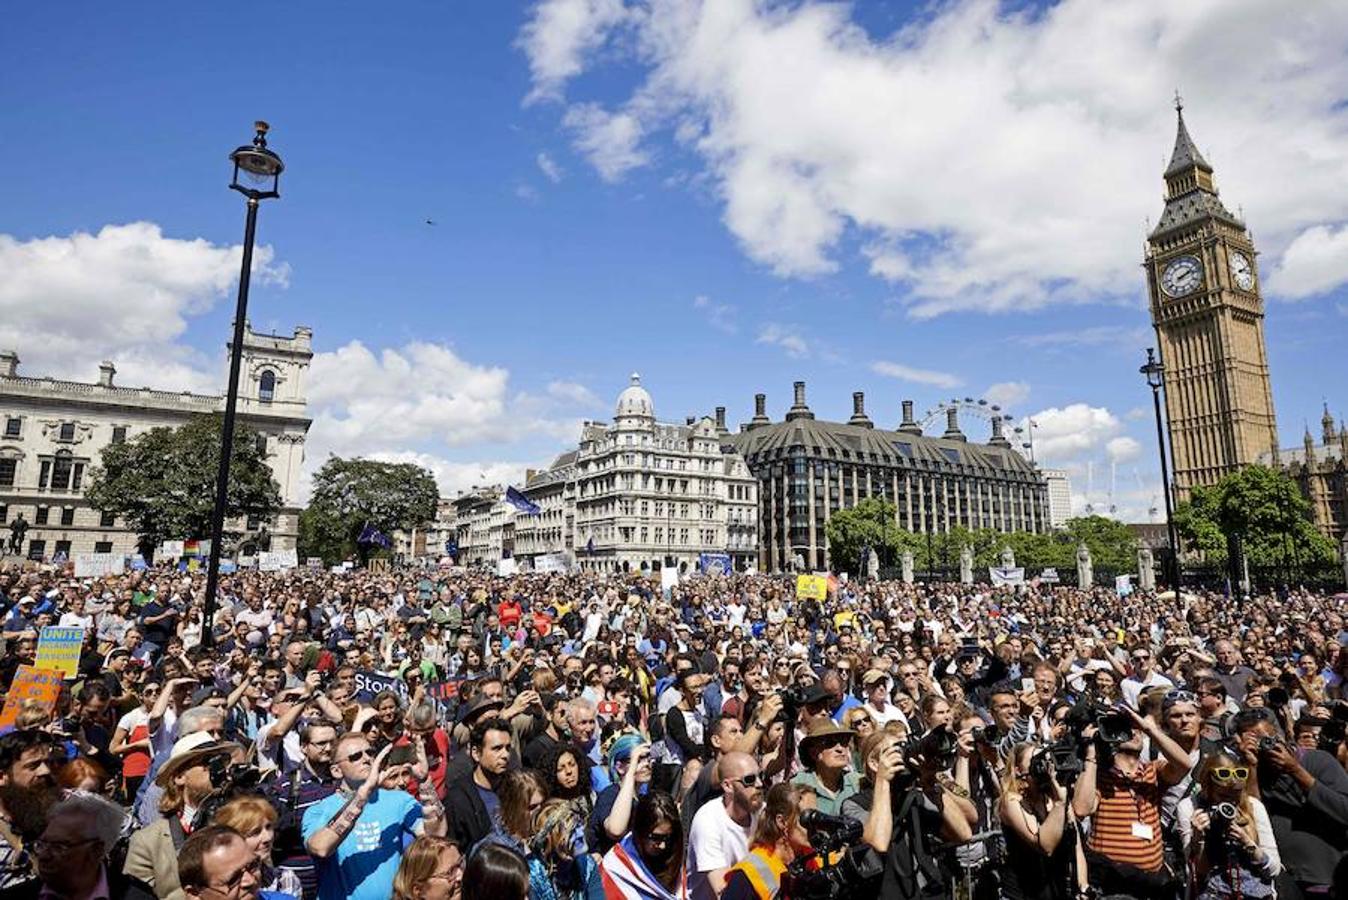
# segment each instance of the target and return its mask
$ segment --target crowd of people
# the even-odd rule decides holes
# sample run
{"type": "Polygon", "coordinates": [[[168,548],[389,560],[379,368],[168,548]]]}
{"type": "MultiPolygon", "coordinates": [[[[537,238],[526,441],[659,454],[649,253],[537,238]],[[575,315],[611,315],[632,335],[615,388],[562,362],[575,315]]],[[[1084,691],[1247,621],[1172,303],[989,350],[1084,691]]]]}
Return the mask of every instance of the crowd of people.
{"type": "Polygon", "coordinates": [[[1095,894],[1161,900],[1348,899],[1347,598],[1295,590],[1254,598],[1041,586],[998,587],[870,581],[835,584],[824,600],[798,599],[793,576],[690,577],[668,592],[646,577],[572,573],[496,575],[458,569],[244,572],[223,576],[213,620],[205,620],[204,575],[167,566],[102,578],[75,578],[69,566],[0,565],[0,684],[6,691],[34,665],[44,626],[84,628],[79,670],[56,697],[13,701],[0,743],[0,900],[247,899],[740,900],[781,896],[1062,900],[1095,894]]]}

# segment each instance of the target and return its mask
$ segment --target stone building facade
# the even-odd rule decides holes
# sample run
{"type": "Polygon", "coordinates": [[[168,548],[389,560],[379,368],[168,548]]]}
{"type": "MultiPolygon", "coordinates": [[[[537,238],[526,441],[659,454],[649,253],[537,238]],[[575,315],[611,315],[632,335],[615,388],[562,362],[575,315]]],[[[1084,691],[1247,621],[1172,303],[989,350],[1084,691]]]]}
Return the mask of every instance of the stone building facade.
{"type": "MultiPolygon", "coordinates": [[[[116,385],[114,363],[101,363],[97,382],[76,382],[21,374],[17,351],[0,351],[0,536],[8,539],[10,524],[20,516],[29,524],[23,554],[36,559],[87,551],[130,554],[136,551],[137,535],[121,520],[91,507],[83,498],[91,472],[100,464],[102,448],[159,426],[177,427],[196,415],[223,412],[225,397],[116,385]]],[[[272,523],[232,522],[234,529],[255,533],[265,524],[273,550],[294,548],[298,534],[299,480],[309,424],[305,384],[312,355],[312,330],[299,326],[290,338],[245,331],[238,401],[239,420],[258,431],[282,498],[282,509],[272,523]]]]}
{"type": "Polygon", "coordinates": [[[755,395],[755,416],[726,442],[742,456],[758,485],[759,509],[760,570],[785,571],[801,565],[808,570],[855,569],[857,561],[831,559],[825,529],[831,515],[874,496],[895,504],[897,526],[915,532],[945,532],[958,525],[973,529],[1043,532],[1050,528],[1048,489],[1043,473],[1014,449],[1002,431],[1002,421],[994,418],[988,444],[973,444],[961,430],[956,409],[947,410],[947,427],[940,436],[928,436],[913,418],[913,401],[902,402],[902,420],[896,429],[877,428],[866,412],[864,394],[853,394],[853,413],[847,422],[818,421],[806,403],[804,382],[794,383],[794,403],[781,422],[772,422],[766,414],[766,395],[755,395]]]}
{"type": "Polygon", "coordinates": [[[1336,430],[1334,419],[1326,405],[1321,422],[1321,432],[1318,444],[1307,427],[1301,447],[1281,449],[1276,462],[1271,453],[1259,461],[1267,465],[1280,464],[1298,485],[1311,506],[1313,519],[1318,529],[1338,547],[1342,547],[1348,535],[1348,425],[1341,423],[1336,430]]]}
{"type": "Polygon", "coordinates": [[[1163,364],[1166,410],[1177,500],[1186,500],[1192,487],[1214,485],[1223,476],[1264,457],[1276,457],[1278,441],[1264,330],[1264,309],[1253,242],[1244,222],[1226,208],[1217,193],[1211,165],[1204,159],[1187,131],[1181,105],[1177,103],[1177,136],[1171,160],[1165,172],[1166,194],[1163,216],[1148,237],[1144,265],[1150,297],[1151,315],[1163,364]]]}

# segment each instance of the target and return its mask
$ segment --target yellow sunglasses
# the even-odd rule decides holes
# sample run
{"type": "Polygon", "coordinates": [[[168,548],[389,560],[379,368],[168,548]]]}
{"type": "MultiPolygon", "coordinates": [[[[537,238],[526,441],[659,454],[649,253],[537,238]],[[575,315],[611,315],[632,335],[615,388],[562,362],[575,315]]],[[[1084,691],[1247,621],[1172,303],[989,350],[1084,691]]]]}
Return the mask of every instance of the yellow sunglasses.
{"type": "Polygon", "coordinates": [[[1212,774],[1214,780],[1220,782],[1242,782],[1248,779],[1250,771],[1248,767],[1222,767],[1213,767],[1212,774]]]}

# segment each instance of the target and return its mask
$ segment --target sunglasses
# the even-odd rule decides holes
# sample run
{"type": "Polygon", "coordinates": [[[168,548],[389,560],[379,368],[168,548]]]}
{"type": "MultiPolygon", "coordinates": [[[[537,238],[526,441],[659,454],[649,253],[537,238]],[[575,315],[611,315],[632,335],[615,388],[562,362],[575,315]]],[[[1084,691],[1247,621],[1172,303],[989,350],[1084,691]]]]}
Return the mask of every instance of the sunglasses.
{"type": "Polygon", "coordinates": [[[1168,704],[1183,703],[1195,703],[1198,697],[1192,692],[1183,690],[1173,690],[1168,692],[1164,696],[1163,701],[1168,704]]]}
{"type": "Polygon", "coordinates": [[[1233,767],[1223,767],[1215,767],[1211,770],[1214,781],[1230,783],[1233,782],[1243,782],[1248,779],[1250,772],[1249,768],[1241,766],[1233,767]]]}
{"type": "Polygon", "coordinates": [[[363,758],[372,758],[374,753],[368,748],[363,748],[363,749],[347,754],[345,758],[347,762],[356,762],[363,758]]]}
{"type": "Polygon", "coordinates": [[[830,737],[821,739],[820,744],[821,749],[829,749],[848,746],[851,741],[851,735],[835,735],[830,737]]]}
{"type": "Polygon", "coordinates": [[[873,720],[868,716],[857,716],[852,719],[853,726],[865,724],[873,724],[873,720]]]}
{"type": "Polygon", "coordinates": [[[760,782],[760,773],[749,773],[733,780],[737,781],[747,787],[752,787],[757,786],[760,782]]]}

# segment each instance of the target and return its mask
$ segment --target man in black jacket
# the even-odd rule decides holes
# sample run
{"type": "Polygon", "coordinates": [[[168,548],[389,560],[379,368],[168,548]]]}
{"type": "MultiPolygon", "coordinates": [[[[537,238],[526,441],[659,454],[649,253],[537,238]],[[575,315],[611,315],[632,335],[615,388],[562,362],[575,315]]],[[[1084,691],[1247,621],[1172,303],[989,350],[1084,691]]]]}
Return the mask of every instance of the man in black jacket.
{"type": "Polygon", "coordinates": [[[499,808],[499,801],[495,792],[496,786],[508,766],[512,736],[509,725],[504,719],[493,717],[478,722],[472,729],[469,750],[474,766],[471,774],[450,783],[447,788],[445,803],[449,819],[449,837],[466,850],[470,849],[492,830],[493,817],[499,808]]]}
{"type": "Polygon", "coordinates": [[[98,897],[110,900],[151,900],[155,896],[151,886],[123,872],[122,860],[112,850],[119,845],[119,836],[126,819],[125,813],[112,803],[94,795],[76,794],[59,801],[49,811],[45,830],[31,845],[36,863],[37,878],[0,892],[0,900],[36,900],[40,897],[98,897]]]}

